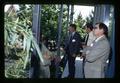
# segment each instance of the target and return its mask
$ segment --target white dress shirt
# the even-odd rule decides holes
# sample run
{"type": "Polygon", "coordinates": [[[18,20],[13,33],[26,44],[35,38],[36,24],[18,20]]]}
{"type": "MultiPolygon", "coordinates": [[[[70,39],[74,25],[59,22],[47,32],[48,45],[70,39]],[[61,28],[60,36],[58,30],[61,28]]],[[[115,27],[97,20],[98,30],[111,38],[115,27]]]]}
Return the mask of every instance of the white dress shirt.
{"type": "Polygon", "coordinates": [[[87,42],[87,46],[90,46],[92,42],[96,39],[95,34],[94,36],[93,32],[92,30],[89,34],[88,41],[87,42]]]}

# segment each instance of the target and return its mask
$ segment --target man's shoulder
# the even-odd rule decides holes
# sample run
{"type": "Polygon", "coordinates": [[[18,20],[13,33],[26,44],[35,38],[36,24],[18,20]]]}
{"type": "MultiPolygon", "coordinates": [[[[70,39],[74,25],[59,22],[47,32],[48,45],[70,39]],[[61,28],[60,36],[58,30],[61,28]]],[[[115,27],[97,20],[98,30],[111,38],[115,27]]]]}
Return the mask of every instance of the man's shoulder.
{"type": "Polygon", "coordinates": [[[75,34],[80,36],[81,35],[77,32],[75,32],[75,34]]]}
{"type": "Polygon", "coordinates": [[[95,36],[92,30],[91,32],[89,32],[90,37],[91,36],[95,36]]]}
{"type": "Polygon", "coordinates": [[[99,44],[96,44],[101,46],[102,47],[106,47],[104,48],[109,47],[109,41],[105,38],[103,38],[101,39],[97,42],[99,44]]]}

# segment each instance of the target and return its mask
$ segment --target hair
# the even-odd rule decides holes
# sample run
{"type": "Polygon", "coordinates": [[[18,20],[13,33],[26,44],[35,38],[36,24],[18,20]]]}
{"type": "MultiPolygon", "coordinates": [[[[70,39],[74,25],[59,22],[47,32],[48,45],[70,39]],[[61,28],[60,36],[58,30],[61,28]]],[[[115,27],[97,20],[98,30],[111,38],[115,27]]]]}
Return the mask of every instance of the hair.
{"type": "Polygon", "coordinates": [[[74,28],[76,31],[76,25],[74,24],[70,24],[70,27],[74,28]]]}
{"type": "Polygon", "coordinates": [[[86,23],[88,24],[84,25],[92,31],[93,29],[93,25],[90,23],[86,23]]]}
{"type": "Polygon", "coordinates": [[[99,24],[99,29],[103,29],[104,30],[104,34],[108,39],[108,27],[104,24],[105,23],[100,22],[96,23],[96,25],[99,24]]]}

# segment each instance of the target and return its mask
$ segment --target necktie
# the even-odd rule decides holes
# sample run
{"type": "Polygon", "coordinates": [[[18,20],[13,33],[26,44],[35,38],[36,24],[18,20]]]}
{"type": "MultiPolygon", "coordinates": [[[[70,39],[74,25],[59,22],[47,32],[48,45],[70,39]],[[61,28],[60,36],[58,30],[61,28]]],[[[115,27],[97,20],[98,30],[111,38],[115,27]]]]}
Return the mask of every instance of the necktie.
{"type": "Polygon", "coordinates": [[[89,35],[89,34],[87,34],[85,40],[85,44],[86,46],[88,41],[89,35]]]}
{"type": "Polygon", "coordinates": [[[69,42],[72,36],[72,33],[70,33],[69,36],[69,42]]]}

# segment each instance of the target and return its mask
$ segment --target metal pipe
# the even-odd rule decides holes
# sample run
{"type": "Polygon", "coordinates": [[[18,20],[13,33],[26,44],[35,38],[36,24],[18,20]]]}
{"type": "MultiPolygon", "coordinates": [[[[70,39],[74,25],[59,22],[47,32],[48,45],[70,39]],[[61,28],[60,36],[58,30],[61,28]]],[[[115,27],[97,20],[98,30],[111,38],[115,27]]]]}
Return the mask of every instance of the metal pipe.
{"type": "MultiPolygon", "coordinates": [[[[60,10],[58,22],[58,36],[57,49],[57,57],[60,58],[60,48],[61,38],[61,34],[62,24],[63,12],[63,5],[62,3],[60,10]]],[[[57,63],[56,64],[56,76],[55,74],[56,78],[59,78],[59,74],[60,70],[59,66],[59,62],[57,63]]]]}
{"type": "MultiPolygon", "coordinates": [[[[41,6],[39,5],[35,5],[33,11],[33,22],[32,27],[33,35],[36,39],[39,46],[40,38],[40,31],[41,33],[40,29],[40,25],[41,13],[41,6]]],[[[34,48],[31,58],[31,63],[30,67],[31,65],[29,72],[29,78],[39,78],[40,68],[40,61],[37,54],[36,50],[34,48]]]]}

